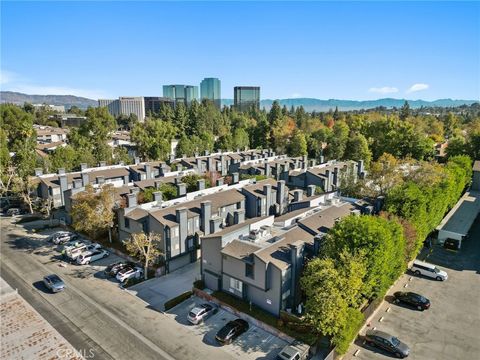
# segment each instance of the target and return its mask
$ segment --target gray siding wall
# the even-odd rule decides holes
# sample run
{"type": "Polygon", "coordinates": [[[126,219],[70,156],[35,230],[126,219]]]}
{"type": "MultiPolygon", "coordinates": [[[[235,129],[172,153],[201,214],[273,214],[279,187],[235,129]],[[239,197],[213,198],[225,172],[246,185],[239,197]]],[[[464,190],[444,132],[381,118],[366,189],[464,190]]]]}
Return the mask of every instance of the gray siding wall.
{"type": "Polygon", "coordinates": [[[478,191],[480,191],[480,172],[478,171],[474,171],[473,174],[473,179],[471,187],[471,190],[478,191]]]}

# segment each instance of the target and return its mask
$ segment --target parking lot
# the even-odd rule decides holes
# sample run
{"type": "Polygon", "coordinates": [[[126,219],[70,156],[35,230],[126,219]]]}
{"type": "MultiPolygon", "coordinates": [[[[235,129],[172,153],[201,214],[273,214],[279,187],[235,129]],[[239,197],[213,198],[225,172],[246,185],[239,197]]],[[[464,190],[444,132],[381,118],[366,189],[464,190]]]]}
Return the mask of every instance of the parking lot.
{"type": "MultiPolygon", "coordinates": [[[[443,282],[424,277],[407,274],[403,276],[389,294],[398,291],[412,291],[423,295],[431,300],[431,308],[423,312],[401,305],[392,304],[390,295],[371,321],[370,329],[375,327],[379,330],[385,331],[397,337],[411,348],[409,359],[428,360],[474,359],[479,358],[480,350],[480,222],[478,218],[471,230],[470,238],[463,242],[462,249],[457,252],[448,251],[440,247],[434,247],[425,260],[436,265],[447,272],[449,277],[447,281],[443,282]]],[[[368,346],[359,338],[351,348],[346,359],[382,359],[393,356],[385,352],[368,346]],[[357,356],[352,355],[359,349],[357,356]]]]}
{"type": "Polygon", "coordinates": [[[230,356],[234,356],[240,359],[275,359],[277,355],[283,347],[287,345],[287,342],[251,324],[248,330],[233,341],[232,344],[222,346],[216,341],[215,336],[218,330],[222,328],[227,322],[236,319],[236,316],[222,309],[202,323],[198,325],[193,325],[188,322],[187,315],[191,309],[197,305],[206,302],[198,297],[192,297],[173,308],[167,312],[167,316],[171,316],[173,319],[187,328],[193,336],[201,338],[204,344],[212,347],[221,348],[230,356]]]}

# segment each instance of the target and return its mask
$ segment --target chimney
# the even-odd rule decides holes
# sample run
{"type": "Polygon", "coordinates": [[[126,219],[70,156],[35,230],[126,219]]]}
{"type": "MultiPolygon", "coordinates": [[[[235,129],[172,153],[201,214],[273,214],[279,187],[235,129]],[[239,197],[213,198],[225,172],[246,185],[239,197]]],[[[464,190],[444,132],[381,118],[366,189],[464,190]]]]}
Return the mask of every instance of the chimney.
{"type": "Polygon", "coordinates": [[[213,171],[215,170],[213,164],[213,159],[212,157],[208,157],[207,160],[207,170],[209,171],[213,171]]]}
{"type": "Polygon", "coordinates": [[[183,165],[179,163],[177,166],[177,171],[179,172],[183,171],[183,165]]]}
{"type": "Polygon", "coordinates": [[[184,153],[182,156],[182,159],[186,159],[187,157],[186,153],[185,155],[184,153]]]}
{"type": "Polygon", "coordinates": [[[177,196],[180,197],[186,195],[187,191],[186,190],[186,184],[182,183],[177,183],[177,196]]]}
{"type": "Polygon", "coordinates": [[[223,221],[222,218],[218,217],[217,218],[211,219],[210,222],[210,233],[215,233],[221,230],[221,225],[223,221]]]}
{"type": "Polygon", "coordinates": [[[65,175],[65,168],[59,168],[58,171],[58,175],[65,175]]]}
{"type": "Polygon", "coordinates": [[[242,209],[238,209],[234,211],[234,224],[240,224],[244,222],[245,220],[245,211],[242,209]]]}
{"type": "Polygon", "coordinates": [[[304,190],[298,189],[294,191],[294,202],[297,202],[302,201],[303,195],[303,191],[304,190]]]}
{"type": "Polygon", "coordinates": [[[205,235],[211,234],[210,233],[210,229],[211,209],[211,201],[207,200],[209,201],[205,201],[201,202],[201,215],[200,220],[201,230],[204,231],[205,235]]]}
{"type": "Polygon", "coordinates": [[[279,204],[279,214],[283,214],[284,210],[285,200],[285,181],[283,180],[281,180],[277,182],[276,202],[279,204]]]}
{"type": "Polygon", "coordinates": [[[204,153],[205,156],[209,156],[210,154],[209,150],[205,150],[204,153]]]}
{"type": "Polygon", "coordinates": [[[159,189],[162,183],[163,182],[156,180],[158,181],[154,181],[155,189],[159,189]]]}
{"type": "Polygon", "coordinates": [[[222,178],[220,178],[216,180],[216,186],[222,186],[224,183],[224,179],[222,178]]]}
{"type": "Polygon", "coordinates": [[[314,185],[308,185],[307,188],[307,197],[310,197],[315,195],[316,186],[314,185]]]}
{"type": "Polygon", "coordinates": [[[41,168],[35,168],[35,176],[42,176],[43,174],[43,169],[41,168]]]}
{"type": "Polygon", "coordinates": [[[170,154],[169,157],[169,163],[172,164],[175,160],[175,156],[174,154],[170,154]]]}
{"type": "Polygon", "coordinates": [[[304,166],[306,167],[308,163],[308,157],[307,155],[303,155],[302,160],[304,166]]]}
{"type": "Polygon", "coordinates": [[[358,162],[357,160],[357,174],[360,178],[361,176],[361,175],[364,171],[364,162],[363,160],[359,160],[358,162]]]}
{"type": "Polygon", "coordinates": [[[267,177],[270,176],[270,165],[269,163],[265,163],[265,174],[267,177]]]}
{"type": "Polygon", "coordinates": [[[289,245],[290,249],[291,276],[291,292],[293,307],[297,306],[300,300],[299,283],[299,279],[303,265],[302,259],[303,255],[303,247],[301,241],[297,241],[289,245]]]}
{"type": "Polygon", "coordinates": [[[161,207],[162,203],[162,192],[160,191],[158,191],[153,193],[154,201],[155,201],[157,206],[161,207]]]}
{"type": "Polygon", "coordinates": [[[127,195],[127,208],[131,208],[137,206],[137,195],[136,193],[132,193],[127,195]]]}
{"type": "Polygon", "coordinates": [[[315,236],[314,239],[314,256],[318,256],[319,255],[322,241],[321,237],[317,236],[315,236]]]}
{"type": "Polygon", "coordinates": [[[106,162],[104,161],[100,161],[99,163],[99,167],[105,167],[106,166],[106,162]]]}
{"type": "Polygon", "coordinates": [[[280,163],[276,162],[278,163],[275,163],[275,167],[276,179],[279,180],[281,171],[281,168],[280,163]]]}
{"type": "Polygon", "coordinates": [[[232,184],[237,184],[239,181],[239,173],[237,172],[233,173],[232,174],[232,184]]]}
{"type": "Polygon", "coordinates": [[[200,192],[200,190],[204,190],[205,188],[205,179],[201,179],[197,180],[197,188],[200,192]]]}
{"type": "MultiPolygon", "coordinates": [[[[64,197],[64,193],[67,189],[68,190],[67,176],[64,174],[60,175],[59,176],[60,190],[62,202],[62,205],[66,204],[65,203],[64,197]]],[[[60,168],[59,170],[61,170],[60,168]]]]}
{"type": "Polygon", "coordinates": [[[201,173],[203,171],[202,166],[202,159],[197,157],[196,159],[196,163],[197,171],[201,173]]]}
{"type": "Polygon", "coordinates": [[[175,177],[174,179],[174,183],[177,184],[181,183],[181,178],[179,177],[175,177]]]}
{"type": "Polygon", "coordinates": [[[331,179],[330,170],[327,169],[325,172],[326,177],[324,189],[327,192],[331,191],[330,190],[331,183],[331,179]]]}
{"type": "Polygon", "coordinates": [[[87,163],[81,163],[80,166],[80,170],[83,171],[87,169],[88,167],[87,163]]]}
{"type": "Polygon", "coordinates": [[[184,241],[187,237],[188,233],[188,226],[187,209],[186,207],[183,207],[176,209],[176,221],[179,225],[179,235],[180,253],[186,249],[182,249],[182,245],[183,247],[185,243],[184,241]]]}
{"type": "Polygon", "coordinates": [[[338,167],[334,167],[333,180],[333,185],[334,183],[335,187],[338,187],[338,182],[339,180],[338,175],[339,169],[338,167]]]}
{"type": "Polygon", "coordinates": [[[87,186],[90,183],[89,178],[89,174],[87,173],[82,173],[82,180],[83,186],[87,186]]]}
{"type": "Polygon", "coordinates": [[[129,183],[130,178],[129,175],[124,175],[124,177],[123,181],[125,185],[129,183]]]}
{"type": "Polygon", "coordinates": [[[315,159],[311,159],[310,162],[310,167],[314,167],[316,164],[316,160],[315,159]]]}
{"type": "Polygon", "coordinates": [[[221,163],[221,172],[222,176],[225,176],[227,173],[227,166],[226,157],[225,155],[221,155],[220,159],[221,163]]]}
{"type": "Polygon", "coordinates": [[[319,160],[321,165],[322,163],[326,162],[324,161],[324,157],[325,156],[321,155],[319,160]]]}
{"type": "Polygon", "coordinates": [[[265,195],[266,199],[266,215],[269,215],[269,210],[272,204],[272,195],[271,197],[272,189],[272,185],[270,184],[265,184],[263,187],[263,194],[265,195]]]}
{"type": "Polygon", "coordinates": [[[150,179],[152,178],[151,173],[151,168],[150,164],[144,164],[144,171],[146,175],[146,179],[150,179]]]}
{"type": "Polygon", "coordinates": [[[103,176],[97,176],[96,179],[96,183],[100,185],[103,185],[105,182],[105,177],[103,176]]]}
{"type": "Polygon", "coordinates": [[[294,168],[296,169],[300,167],[300,163],[299,159],[295,159],[295,164],[294,168]]]}
{"type": "Polygon", "coordinates": [[[118,165],[123,166],[125,165],[124,161],[120,161],[118,164],[118,165]]]}
{"type": "Polygon", "coordinates": [[[137,194],[137,196],[140,191],[141,190],[137,187],[134,187],[130,189],[130,193],[132,194],[136,194],[137,194]]]}
{"type": "Polygon", "coordinates": [[[136,165],[140,164],[140,158],[139,157],[135,157],[134,160],[134,164],[136,165]]]}

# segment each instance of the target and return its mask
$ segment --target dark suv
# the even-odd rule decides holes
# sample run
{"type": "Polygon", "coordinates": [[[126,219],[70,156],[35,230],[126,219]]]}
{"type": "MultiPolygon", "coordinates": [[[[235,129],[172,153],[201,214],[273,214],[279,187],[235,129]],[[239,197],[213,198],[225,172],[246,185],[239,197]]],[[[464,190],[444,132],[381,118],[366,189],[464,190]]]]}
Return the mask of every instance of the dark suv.
{"type": "Polygon", "coordinates": [[[394,354],[397,358],[404,358],[408,356],[410,351],[409,347],[403,343],[397,338],[387,333],[381,331],[375,330],[368,330],[365,337],[367,344],[378,347],[387,351],[394,354]]]}
{"type": "Polygon", "coordinates": [[[397,303],[404,303],[406,304],[414,307],[421,311],[428,309],[430,306],[430,300],[416,293],[410,292],[400,292],[400,291],[394,293],[394,302],[397,303]]]}

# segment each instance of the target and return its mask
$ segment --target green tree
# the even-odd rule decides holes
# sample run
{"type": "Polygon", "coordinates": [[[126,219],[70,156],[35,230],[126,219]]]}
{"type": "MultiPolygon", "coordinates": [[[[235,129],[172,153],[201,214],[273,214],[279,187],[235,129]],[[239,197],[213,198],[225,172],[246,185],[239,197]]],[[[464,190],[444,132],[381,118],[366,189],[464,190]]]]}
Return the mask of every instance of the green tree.
{"type": "Polygon", "coordinates": [[[289,155],[295,157],[302,156],[307,154],[307,142],[304,133],[300,131],[296,131],[293,137],[290,142],[288,152],[289,155]]]}
{"type": "Polygon", "coordinates": [[[166,160],[171,150],[171,141],[176,132],[176,130],[171,123],[155,119],[146,119],[145,123],[140,123],[135,125],[131,133],[131,140],[136,143],[138,148],[138,152],[143,159],[150,160],[166,160]]]}
{"type": "Polygon", "coordinates": [[[333,127],[333,133],[326,149],[326,153],[329,159],[337,159],[339,160],[343,158],[345,151],[347,143],[349,133],[349,129],[347,124],[343,121],[336,121],[333,127]]]}
{"type": "Polygon", "coordinates": [[[159,249],[161,238],[158,234],[151,232],[147,234],[143,233],[134,233],[129,240],[125,241],[125,245],[128,253],[132,256],[136,257],[143,261],[144,267],[144,279],[147,280],[148,278],[148,268],[150,263],[155,260],[162,255],[161,251],[159,249]]]}
{"type": "Polygon", "coordinates": [[[408,101],[405,101],[405,102],[401,109],[400,110],[400,114],[399,116],[400,120],[404,121],[410,116],[411,112],[410,107],[408,101]]]}
{"type": "Polygon", "coordinates": [[[98,238],[103,234],[108,231],[110,242],[111,240],[111,228],[113,225],[114,214],[113,209],[115,202],[115,193],[113,185],[107,183],[97,192],[91,185],[87,185],[85,191],[76,194],[72,199],[72,210],[71,212],[74,230],[83,231],[93,238],[98,238]]]}
{"type": "Polygon", "coordinates": [[[370,150],[368,146],[368,143],[365,137],[361,134],[354,134],[349,137],[346,144],[346,148],[343,157],[344,159],[357,161],[359,160],[363,160],[366,168],[368,169],[371,159],[372,155],[370,150]]]}
{"type": "Polygon", "coordinates": [[[57,147],[52,153],[49,157],[51,169],[51,171],[56,172],[61,168],[63,168],[68,172],[73,171],[80,163],[78,159],[77,153],[73,147],[68,145],[64,147],[57,147]]]}
{"type": "Polygon", "coordinates": [[[240,149],[244,149],[245,147],[249,147],[249,138],[248,134],[245,130],[244,128],[237,128],[233,131],[232,146],[232,150],[240,149]]]}

